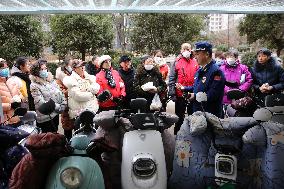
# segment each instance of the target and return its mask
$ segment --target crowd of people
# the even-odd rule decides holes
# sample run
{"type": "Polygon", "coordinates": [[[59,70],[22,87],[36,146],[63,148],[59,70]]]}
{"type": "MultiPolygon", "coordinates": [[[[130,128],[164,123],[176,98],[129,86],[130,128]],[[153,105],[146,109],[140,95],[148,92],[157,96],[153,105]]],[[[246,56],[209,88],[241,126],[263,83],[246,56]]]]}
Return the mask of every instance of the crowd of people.
{"type": "Polygon", "coordinates": [[[102,111],[112,110],[120,108],[130,108],[130,100],[138,97],[146,99],[149,107],[147,111],[151,111],[151,106],[154,96],[158,95],[162,104],[161,111],[166,111],[167,103],[170,98],[175,104],[175,113],[180,119],[175,126],[174,133],[178,133],[186,112],[188,115],[203,109],[219,117],[224,117],[224,108],[232,102],[227,97],[227,93],[232,89],[237,89],[256,96],[263,100],[266,95],[284,92],[284,71],[281,65],[271,55],[271,51],[265,48],[261,49],[257,52],[257,58],[251,68],[241,63],[237,50],[231,50],[225,53],[217,52],[213,59],[212,44],[203,41],[195,44],[194,48],[188,43],[182,43],[180,53],[170,67],[165,60],[163,50],[156,50],[150,55],[142,55],[140,64],[135,69],[132,65],[130,56],[124,55],[120,57],[118,70],[114,69],[110,55],[94,56],[91,62],[87,64],[81,60],[69,57],[64,60],[61,66],[57,68],[55,77],[47,70],[47,61],[39,58],[34,64],[26,57],[18,57],[15,61],[13,66],[10,70],[5,59],[0,59],[0,91],[4,118],[1,122],[16,128],[21,123],[18,117],[12,117],[14,110],[18,107],[24,107],[37,112],[37,126],[41,128],[43,132],[57,132],[59,124],[59,115],[61,115],[61,121],[65,136],[69,139],[72,137],[72,130],[76,127],[75,121],[81,112],[87,109],[96,113],[102,111]],[[51,99],[55,102],[55,110],[49,115],[43,115],[38,110],[41,105],[51,99]],[[196,95],[199,91],[207,94],[207,102],[201,107],[200,103],[196,101],[196,95]],[[227,81],[235,83],[227,87],[227,81]]]}

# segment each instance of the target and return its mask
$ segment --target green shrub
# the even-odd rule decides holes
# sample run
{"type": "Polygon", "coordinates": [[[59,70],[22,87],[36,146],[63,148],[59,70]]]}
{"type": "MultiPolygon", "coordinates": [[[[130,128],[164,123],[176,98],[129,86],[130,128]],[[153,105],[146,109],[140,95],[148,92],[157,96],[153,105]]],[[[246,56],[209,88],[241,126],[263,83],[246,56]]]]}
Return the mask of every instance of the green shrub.
{"type": "Polygon", "coordinates": [[[60,63],[48,62],[50,63],[47,63],[48,70],[55,76],[56,70],[60,65],[60,63]]]}
{"type": "Polygon", "coordinates": [[[216,47],[217,51],[227,52],[228,50],[228,46],[224,44],[220,44],[222,45],[217,45],[216,47]]]}
{"type": "Polygon", "coordinates": [[[242,55],[241,60],[242,64],[244,64],[248,66],[248,67],[252,67],[253,64],[256,59],[256,53],[254,52],[247,52],[249,53],[244,53],[246,54],[242,55]]]}
{"type": "Polygon", "coordinates": [[[133,53],[129,52],[125,52],[123,53],[122,51],[118,50],[109,50],[104,52],[101,54],[106,54],[110,56],[111,56],[112,60],[112,65],[115,69],[119,68],[120,64],[119,66],[119,60],[122,55],[128,55],[131,59],[132,65],[135,69],[140,62],[140,57],[135,57],[133,53]]]}

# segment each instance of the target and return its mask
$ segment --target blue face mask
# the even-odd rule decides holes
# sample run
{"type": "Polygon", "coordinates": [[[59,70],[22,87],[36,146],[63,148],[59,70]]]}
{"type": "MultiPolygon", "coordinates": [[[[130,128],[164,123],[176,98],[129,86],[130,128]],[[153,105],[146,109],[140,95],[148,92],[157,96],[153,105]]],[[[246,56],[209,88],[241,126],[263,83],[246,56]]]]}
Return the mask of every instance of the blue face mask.
{"type": "Polygon", "coordinates": [[[39,73],[39,77],[40,77],[44,79],[46,79],[48,76],[48,74],[47,70],[41,70],[39,73]]]}
{"type": "Polygon", "coordinates": [[[1,69],[0,72],[0,77],[8,77],[9,75],[9,68],[3,68],[5,69],[1,69]]]}

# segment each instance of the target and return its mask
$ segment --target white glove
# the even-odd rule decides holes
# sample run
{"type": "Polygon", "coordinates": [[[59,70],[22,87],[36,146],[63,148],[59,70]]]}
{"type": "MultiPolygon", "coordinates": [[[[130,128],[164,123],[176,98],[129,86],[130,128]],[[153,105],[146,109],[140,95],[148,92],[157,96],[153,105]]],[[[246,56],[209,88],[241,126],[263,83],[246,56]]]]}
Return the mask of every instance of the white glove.
{"type": "Polygon", "coordinates": [[[120,88],[123,88],[125,86],[123,82],[119,82],[120,86],[120,88]]]}
{"type": "Polygon", "coordinates": [[[17,95],[13,96],[13,98],[11,99],[11,103],[16,102],[20,103],[21,101],[21,99],[19,95],[17,95]]]}
{"type": "Polygon", "coordinates": [[[196,95],[196,100],[199,102],[206,102],[207,100],[207,94],[204,92],[198,92],[196,95]]]}

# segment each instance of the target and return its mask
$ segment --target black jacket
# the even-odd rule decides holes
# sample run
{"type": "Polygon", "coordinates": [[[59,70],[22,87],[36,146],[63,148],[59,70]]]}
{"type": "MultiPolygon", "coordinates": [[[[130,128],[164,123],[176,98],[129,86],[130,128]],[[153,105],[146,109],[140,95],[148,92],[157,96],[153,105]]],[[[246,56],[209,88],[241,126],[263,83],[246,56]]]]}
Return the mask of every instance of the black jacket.
{"type": "Polygon", "coordinates": [[[264,100],[265,96],[269,94],[264,94],[260,92],[259,87],[266,83],[267,83],[271,86],[273,86],[273,89],[270,94],[273,93],[280,93],[284,88],[284,71],[282,67],[275,62],[275,59],[271,58],[270,58],[266,64],[264,65],[261,64],[257,61],[256,60],[251,70],[253,78],[253,84],[252,86],[254,90],[256,96],[260,98],[262,100],[264,100]]]}
{"type": "Polygon", "coordinates": [[[158,94],[161,95],[167,88],[167,86],[165,82],[162,78],[162,76],[157,67],[155,67],[151,70],[150,71],[146,71],[143,65],[139,65],[137,69],[137,73],[134,80],[134,84],[135,92],[137,93],[137,97],[141,98],[145,98],[148,102],[149,107],[155,94],[147,92],[142,90],[141,86],[149,82],[153,82],[153,84],[156,88],[157,86],[158,94]]]}
{"type": "Polygon", "coordinates": [[[126,95],[125,100],[125,102],[129,104],[130,100],[136,98],[136,94],[134,90],[134,86],[133,86],[135,74],[135,70],[133,68],[129,69],[131,70],[125,71],[121,68],[120,67],[118,71],[120,75],[120,76],[124,82],[125,86],[126,95]]]}

